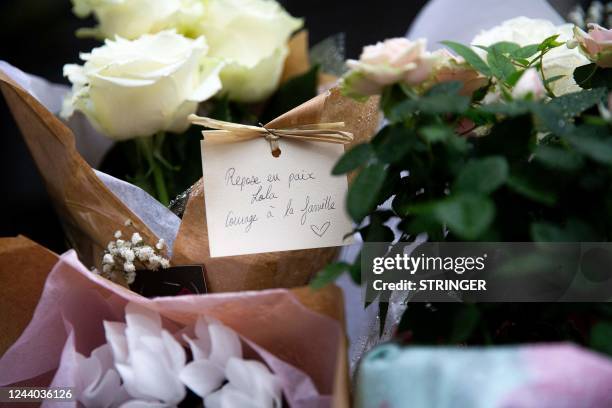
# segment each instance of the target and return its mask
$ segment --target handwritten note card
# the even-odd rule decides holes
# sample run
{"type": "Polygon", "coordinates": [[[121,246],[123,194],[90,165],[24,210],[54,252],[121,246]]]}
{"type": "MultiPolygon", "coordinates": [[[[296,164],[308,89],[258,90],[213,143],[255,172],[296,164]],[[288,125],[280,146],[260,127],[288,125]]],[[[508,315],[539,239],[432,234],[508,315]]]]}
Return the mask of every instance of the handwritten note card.
{"type": "Polygon", "coordinates": [[[281,155],[275,159],[271,154],[269,142],[262,138],[224,144],[202,143],[203,166],[206,212],[211,256],[216,257],[344,245],[352,242],[352,238],[342,239],[353,227],[346,213],[344,202],[347,190],[347,180],[345,176],[331,176],[331,169],[345,150],[342,145],[319,142],[280,140],[281,155]]]}

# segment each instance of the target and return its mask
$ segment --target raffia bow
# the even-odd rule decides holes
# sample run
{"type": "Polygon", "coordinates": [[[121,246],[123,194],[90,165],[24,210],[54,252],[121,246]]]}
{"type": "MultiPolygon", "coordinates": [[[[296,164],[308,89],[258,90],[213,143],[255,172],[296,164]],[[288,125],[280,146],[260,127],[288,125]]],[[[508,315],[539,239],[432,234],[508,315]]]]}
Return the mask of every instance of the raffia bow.
{"type": "Polygon", "coordinates": [[[262,125],[258,126],[252,126],[239,124],[202,117],[192,114],[188,118],[191,123],[209,128],[214,130],[206,130],[202,132],[207,142],[220,143],[230,143],[263,137],[270,142],[271,150],[274,157],[280,156],[280,148],[278,142],[279,138],[285,138],[310,141],[317,141],[330,143],[345,144],[350,143],[353,139],[353,133],[341,130],[345,128],[344,122],[322,123],[300,125],[289,128],[269,128],[262,125]]]}

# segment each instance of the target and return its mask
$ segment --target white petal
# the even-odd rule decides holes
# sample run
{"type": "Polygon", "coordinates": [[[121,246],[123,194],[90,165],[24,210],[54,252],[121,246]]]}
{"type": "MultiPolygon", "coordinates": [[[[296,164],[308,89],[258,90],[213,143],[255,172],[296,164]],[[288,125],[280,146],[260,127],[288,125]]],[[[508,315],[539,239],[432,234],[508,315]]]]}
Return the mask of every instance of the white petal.
{"type": "Polygon", "coordinates": [[[210,342],[202,341],[190,338],[185,335],[183,337],[188,343],[190,347],[193,357],[194,361],[208,359],[210,352],[210,342]]]}
{"type": "Polygon", "coordinates": [[[155,399],[170,403],[178,403],[183,400],[186,394],[185,388],[178,378],[177,373],[171,371],[169,366],[156,354],[147,352],[143,350],[137,350],[132,352],[130,357],[132,366],[134,370],[134,384],[138,391],[155,399]]]}
{"type": "Polygon", "coordinates": [[[76,353],[75,357],[76,363],[77,381],[78,389],[85,390],[90,387],[95,387],[100,380],[103,374],[101,368],[100,363],[97,359],[85,357],[79,353],[76,353]]]}
{"type": "Polygon", "coordinates": [[[158,313],[140,305],[135,303],[128,303],[125,309],[126,317],[126,322],[129,327],[134,329],[136,333],[140,333],[144,335],[158,335],[161,331],[161,319],[158,313]]]}
{"type": "Polygon", "coordinates": [[[128,351],[127,340],[125,336],[126,323],[104,321],[103,323],[105,331],[105,336],[108,344],[110,345],[115,361],[121,363],[127,361],[128,355],[128,351]]]}
{"type": "Polygon", "coordinates": [[[260,406],[280,406],[281,398],[281,390],[280,383],[277,377],[273,375],[265,365],[257,361],[233,358],[228,361],[226,369],[226,376],[231,385],[242,392],[250,396],[250,398],[260,406]]]}
{"type": "Polygon", "coordinates": [[[259,405],[254,401],[249,398],[249,396],[232,387],[230,384],[224,386],[221,390],[211,394],[204,399],[204,404],[206,408],[232,408],[236,407],[245,408],[263,408],[263,406],[259,405]]]}
{"type": "Polygon", "coordinates": [[[203,71],[199,76],[203,79],[189,97],[188,100],[198,102],[204,101],[215,95],[222,87],[222,83],[219,75],[225,64],[223,62],[208,60],[203,67],[203,71]]]}
{"type": "Polygon", "coordinates": [[[220,324],[209,324],[209,330],[211,341],[211,349],[210,360],[224,367],[229,359],[233,357],[242,358],[242,349],[240,340],[237,334],[231,329],[220,324]]]}
{"type": "Polygon", "coordinates": [[[116,368],[123,382],[124,387],[131,396],[137,398],[149,398],[149,395],[140,391],[138,384],[136,380],[136,376],[131,366],[124,364],[116,364],[116,368]]]}
{"type": "Polygon", "coordinates": [[[89,387],[80,395],[79,400],[87,407],[115,407],[130,398],[125,389],[121,385],[120,375],[114,369],[106,372],[99,383],[96,387],[89,387]]]}
{"type": "Polygon", "coordinates": [[[164,330],[162,333],[162,339],[165,353],[164,354],[168,361],[167,362],[171,368],[175,372],[179,372],[185,366],[186,360],[186,356],[184,348],[174,338],[170,333],[164,330]]]}
{"type": "Polygon", "coordinates": [[[222,368],[217,365],[216,364],[206,360],[198,360],[190,363],[184,367],[179,376],[182,382],[196,394],[203,398],[221,386],[226,378],[222,368]]]}
{"type": "Polygon", "coordinates": [[[131,400],[121,405],[119,408],[162,408],[171,407],[172,405],[164,403],[158,402],[149,401],[141,400],[131,400]]]}

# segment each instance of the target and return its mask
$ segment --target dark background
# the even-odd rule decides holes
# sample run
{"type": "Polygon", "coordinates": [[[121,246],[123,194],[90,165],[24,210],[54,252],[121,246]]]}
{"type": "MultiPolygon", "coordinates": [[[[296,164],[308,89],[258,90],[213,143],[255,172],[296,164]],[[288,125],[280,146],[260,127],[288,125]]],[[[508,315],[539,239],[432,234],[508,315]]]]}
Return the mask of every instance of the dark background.
{"type": "MultiPolygon", "coordinates": [[[[88,51],[99,44],[97,41],[78,39],[73,34],[78,27],[94,26],[94,20],[80,20],[72,14],[70,0],[0,0],[0,59],[5,60],[26,72],[38,75],[55,82],[68,83],[62,76],[63,64],[78,62],[78,52],[88,51]]],[[[61,229],[40,177],[4,100],[0,97],[0,130],[2,139],[0,145],[0,237],[22,234],[60,253],[66,249],[61,229]]],[[[306,18],[305,25],[310,33],[311,44],[315,44],[328,36],[342,32],[346,34],[347,57],[357,58],[362,46],[394,36],[404,36],[410,24],[427,0],[388,0],[366,1],[344,0],[285,0],[280,2],[292,15],[306,18]]],[[[570,3],[562,0],[554,3],[570,3]]]]}

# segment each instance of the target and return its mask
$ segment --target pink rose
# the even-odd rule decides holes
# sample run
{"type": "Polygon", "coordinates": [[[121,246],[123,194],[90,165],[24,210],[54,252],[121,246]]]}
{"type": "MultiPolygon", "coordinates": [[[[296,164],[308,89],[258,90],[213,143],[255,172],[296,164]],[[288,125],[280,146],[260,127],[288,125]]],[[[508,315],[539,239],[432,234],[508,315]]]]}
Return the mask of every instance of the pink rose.
{"type": "Polygon", "coordinates": [[[512,90],[512,97],[516,99],[521,99],[530,96],[535,100],[540,100],[546,96],[546,90],[538,71],[534,68],[528,68],[523,74],[512,90]]]}
{"type": "Polygon", "coordinates": [[[488,83],[488,79],[482,75],[466,63],[463,58],[454,55],[444,48],[436,52],[436,64],[434,68],[434,73],[432,79],[432,84],[456,81],[463,82],[463,87],[460,92],[462,95],[471,96],[477,90],[483,87],[488,83]]]}
{"type": "Polygon", "coordinates": [[[612,30],[600,26],[592,23],[588,25],[588,33],[586,33],[578,27],[574,27],[574,42],[567,44],[571,47],[579,44],[582,52],[592,61],[601,67],[606,68],[612,68],[612,30]]]}
{"type": "Polygon", "coordinates": [[[343,77],[342,86],[345,93],[352,96],[367,96],[381,93],[384,87],[397,83],[403,83],[413,86],[418,86],[430,78],[435,61],[435,56],[425,50],[426,42],[423,38],[414,42],[404,38],[392,38],[364,48],[359,60],[348,60],[347,64],[351,70],[343,77]]]}

